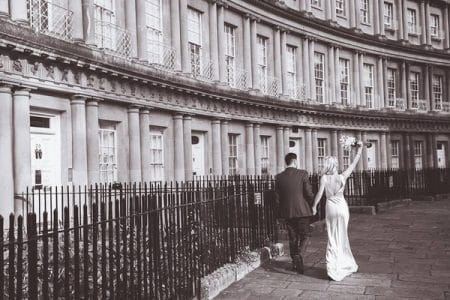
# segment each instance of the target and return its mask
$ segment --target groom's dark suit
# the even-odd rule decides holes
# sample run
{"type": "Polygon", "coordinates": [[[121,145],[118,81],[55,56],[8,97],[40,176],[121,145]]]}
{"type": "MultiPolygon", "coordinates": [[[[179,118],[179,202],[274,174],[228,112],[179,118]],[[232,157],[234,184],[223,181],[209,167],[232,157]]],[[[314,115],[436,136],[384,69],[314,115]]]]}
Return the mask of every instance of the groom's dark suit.
{"type": "Polygon", "coordinates": [[[290,254],[293,260],[294,264],[298,271],[303,272],[303,260],[302,256],[305,252],[310,234],[310,217],[313,216],[311,207],[314,197],[309,180],[309,176],[307,171],[289,167],[275,177],[275,185],[276,199],[278,206],[278,217],[286,220],[286,224],[288,231],[290,243],[290,254]]]}

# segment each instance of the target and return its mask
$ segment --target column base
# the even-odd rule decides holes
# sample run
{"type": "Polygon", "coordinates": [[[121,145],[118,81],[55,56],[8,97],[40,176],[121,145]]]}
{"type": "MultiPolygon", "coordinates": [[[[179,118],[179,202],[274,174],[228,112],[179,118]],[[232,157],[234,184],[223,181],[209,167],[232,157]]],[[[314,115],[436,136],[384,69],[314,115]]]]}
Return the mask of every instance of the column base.
{"type": "Polygon", "coordinates": [[[404,46],[406,46],[410,45],[410,44],[409,40],[402,39],[401,41],[400,39],[400,43],[404,46]]]}
{"type": "Polygon", "coordinates": [[[361,28],[356,27],[352,27],[351,29],[354,33],[358,34],[362,34],[363,32],[361,28]]]}
{"type": "Polygon", "coordinates": [[[387,39],[386,35],[384,34],[379,34],[375,35],[376,38],[381,41],[386,41],[387,39]]]}

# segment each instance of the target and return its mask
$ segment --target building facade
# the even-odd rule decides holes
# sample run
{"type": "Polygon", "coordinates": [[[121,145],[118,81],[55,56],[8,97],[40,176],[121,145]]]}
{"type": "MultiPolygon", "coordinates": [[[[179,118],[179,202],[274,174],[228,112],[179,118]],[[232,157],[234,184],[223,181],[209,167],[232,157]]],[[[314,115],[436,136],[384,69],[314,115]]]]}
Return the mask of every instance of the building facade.
{"type": "Polygon", "coordinates": [[[450,61],[449,4],[445,1],[415,0],[259,0],[2,0],[0,5],[0,167],[2,171],[0,183],[1,215],[21,208],[20,200],[10,201],[15,193],[21,193],[30,188],[72,184],[79,185],[117,181],[190,180],[193,176],[243,174],[275,174],[284,168],[284,155],[290,151],[298,154],[301,167],[311,172],[318,171],[326,155],[337,155],[341,169],[349,164],[352,154],[338,146],[341,135],[350,135],[372,143],[373,147],[364,150],[359,169],[444,167],[449,165],[450,113],[450,61]]]}

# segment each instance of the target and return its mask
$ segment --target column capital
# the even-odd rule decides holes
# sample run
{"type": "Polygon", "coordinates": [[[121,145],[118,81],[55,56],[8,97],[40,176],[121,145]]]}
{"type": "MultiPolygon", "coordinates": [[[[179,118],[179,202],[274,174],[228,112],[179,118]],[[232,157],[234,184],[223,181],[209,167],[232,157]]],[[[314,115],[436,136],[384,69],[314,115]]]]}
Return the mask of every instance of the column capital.
{"type": "Polygon", "coordinates": [[[214,119],[210,122],[213,124],[221,124],[221,120],[219,119],[214,119]]]}
{"type": "Polygon", "coordinates": [[[86,106],[93,107],[98,107],[98,101],[94,99],[89,99],[88,101],[87,99],[86,106]]]}
{"type": "Polygon", "coordinates": [[[262,123],[254,123],[253,127],[256,128],[260,128],[261,124],[262,123]]]}
{"type": "Polygon", "coordinates": [[[141,107],[136,105],[132,105],[128,107],[128,113],[139,113],[139,111],[141,107]]]}
{"type": "Polygon", "coordinates": [[[141,108],[139,112],[141,114],[150,114],[150,109],[148,108],[141,108]]]}
{"type": "Polygon", "coordinates": [[[89,98],[88,96],[80,94],[76,94],[71,96],[71,105],[80,104],[85,104],[87,99],[89,98]]]}
{"type": "Polygon", "coordinates": [[[312,132],[312,128],[311,127],[308,127],[304,128],[305,132],[312,132]]]}
{"type": "Polygon", "coordinates": [[[174,113],[173,118],[174,120],[181,119],[183,119],[183,114],[179,113],[175,114],[174,113]]]}
{"type": "Polygon", "coordinates": [[[230,120],[231,119],[221,119],[221,124],[224,125],[228,125],[228,124],[230,120]]]}
{"type": "Polygon", "coordinates": [[[252,122],[248,122],[244,125],[248,128],[251,128],[249,127],[253,128],[254,124],[252,122]]]}
{"type": "Polygon", "coordinates": [[[184,120],[192,120],[192,117],[195,115],[193,114],[184,114],[183,117],[184,120]]]}
{"type": "Polygon", "coordinates": [[[329,130],[333,133],[337,133],[339,131],[335,128],[331,128],[333,129],[329,130]]]}
{"type": "Polygon", "coordinates": [[[30,94],[30,90],[31,92],[32,88],[24,87],[18,87],[14,88],[14,95],[21,96],[29,96],[30,94]]]}
{"type": "Polygon", "coordinates": [[[228,4],[227,0],[213,0],[209,2],[214,3],[218,4],[216,5],[220,7],[228,8],[228,4]]]}
{"type": "Polygon", "coordinates": [[[312,128],[312,132],[315,133],[317,133],[317,128],[312,128]]]}
{"type": "Polygon", "coordinates": [[[277,125],[276,129],[279,130],[281,130],[282,131],[284,127],[281,125],[277,125]]]}
{"type": "Polygon", "coordinates": [[[12,86],[10,85],[2,84],[0,87],[0,93],[6,93],[11,94],[12,92],[12,86]]]}

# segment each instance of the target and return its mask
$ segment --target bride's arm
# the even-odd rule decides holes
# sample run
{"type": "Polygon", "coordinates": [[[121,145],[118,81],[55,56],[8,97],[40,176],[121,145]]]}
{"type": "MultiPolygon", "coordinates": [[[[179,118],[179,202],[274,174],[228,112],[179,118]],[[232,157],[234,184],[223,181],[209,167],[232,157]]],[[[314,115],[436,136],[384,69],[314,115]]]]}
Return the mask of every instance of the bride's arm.
{"type": "Polygon", "coordinates": [[[357,164],[361,156],[363,145],[363,143],[362,142],[358,142],[358,148],[356,156],[355,156],[353,161],[349,166],[342,174],[343,175],[345,179],[347,179],[353,171],[357,164]]]}
{"type": "Polygon", "coordinates": [[[323,175],[320,180],[319,190],[318,191],[315,197],[314,202],[312,207],[313,215],[315,215],[317,211],[317,206],[321,199],[324,191],[325,183],[325,178],[323,175]]]}

